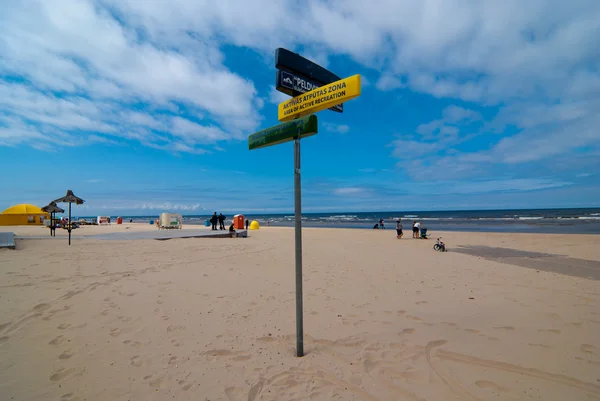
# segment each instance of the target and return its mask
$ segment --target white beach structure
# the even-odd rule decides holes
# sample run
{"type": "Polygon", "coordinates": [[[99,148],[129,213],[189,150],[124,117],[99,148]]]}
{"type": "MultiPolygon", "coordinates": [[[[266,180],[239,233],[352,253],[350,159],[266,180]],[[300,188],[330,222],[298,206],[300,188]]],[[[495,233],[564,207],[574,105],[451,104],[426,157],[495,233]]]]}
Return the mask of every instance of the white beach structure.
{"type": "Polygon", "coordinates": [[[182,214],[166,213],[161,213],[158,226],[159,229],[182,229],[182,214]]]}

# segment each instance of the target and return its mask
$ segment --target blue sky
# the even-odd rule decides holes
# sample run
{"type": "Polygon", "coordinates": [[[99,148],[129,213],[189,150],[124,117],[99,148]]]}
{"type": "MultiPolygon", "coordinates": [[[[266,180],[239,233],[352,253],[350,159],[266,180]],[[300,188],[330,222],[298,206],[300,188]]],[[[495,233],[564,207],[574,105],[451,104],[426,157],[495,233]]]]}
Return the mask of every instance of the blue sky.
{"type": "Polygon", "coordinates": [[[0,19],[0,210],[17,203],[45,204],[71,189],[87,201],[78,214],[150,214],[169,210],[196,215],[216,211],[253,213],[288,212],[293,209],[293,145],[289,143],[250,152],[247,148],[247,135],[277,123],[277,104],[288,97],[275,91],[274,51],[278,46],[293,50],[344,77],[359,73],[363,80],[362,96],[346,103],[343,115],[328,110],[318,113],[320,134],[302,141],[303,204],[305,212],[392,210],[429,210],[600,206],[600,4],[596,1],[427,1],[279,1],[200,2],[195,0],[160,1],[62,0],[53,2],[9,2],[0,19]]]}

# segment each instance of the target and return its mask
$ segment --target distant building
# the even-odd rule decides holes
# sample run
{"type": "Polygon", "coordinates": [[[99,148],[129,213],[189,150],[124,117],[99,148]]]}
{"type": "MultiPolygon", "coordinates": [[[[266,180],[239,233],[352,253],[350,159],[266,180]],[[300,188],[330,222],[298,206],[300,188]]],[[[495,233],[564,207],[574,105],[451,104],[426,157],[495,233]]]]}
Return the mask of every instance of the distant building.
{"type": "Polygon", "coordinates": [[[0,214],[0,226],[27,225],[44,225],[44,220],[49,218],[49,214],[43,211],[37,206],[29,204],[20,204],[9,207],[0,214]]]}

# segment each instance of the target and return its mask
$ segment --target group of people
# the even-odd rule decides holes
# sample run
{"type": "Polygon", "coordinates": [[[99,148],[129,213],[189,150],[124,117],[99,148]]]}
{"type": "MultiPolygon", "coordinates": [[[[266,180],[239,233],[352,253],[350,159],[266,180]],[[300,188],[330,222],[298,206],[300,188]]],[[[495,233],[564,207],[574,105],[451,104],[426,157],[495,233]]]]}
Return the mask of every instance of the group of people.
{"type": "MultiPolygon", "coordinates": [[[[421,222],[415,221],[413,221],[412,232],[413,236],[411,237],[416,239],[423,238],[427,238],[427,228],[424,227],[421,222]]],[[[403,226],[400,218],[399,220],[398,218],[396,227],[397,233],[397,239],[401,239],[403,235],[403,226]]]]}
{"type": "Polygon", "coordinates": [[[210,222],[212,226],[212,230],[217,230],[217,223],[219,223],[219,230],[225,230],[225,223],[226,217],[221,213],[220,212],[218,216],[216,212],[215,211],[212,217],[211,216],[210,222]]]}
{"type": "MultiPolygon", "coordinates": [[[[413,238],[427,238],[427,228],[424,227],[421,222],[414,221],[412,226],[413,238]]],[[[403,225],[401,219],[396,220],[396,226],[397,238],[400,239],[403,237],[403,225]]],[[[380,219],[378,224],[377,222],[373,227],[373,229],[385,229],[384,219],[380,219]]]]}
{"type": "MultiPolygon", "coordinates": [[[[209,220],[212,226],[212,230],[217,230],[217,222],[219,225],[219,230],[226,230],[225,226],[226,216],[225,216],[221,213],[220,212],[217,216],[217,212],[214,212],[213,216],[209,220]]],[[[233,221],[229,227],[229,231],[231,232],[235,231],[234,225],[233,221]]],[[[247,218],[245,221],[246,230],[248,230],[249,226],[249,221],[247,218]]]]}

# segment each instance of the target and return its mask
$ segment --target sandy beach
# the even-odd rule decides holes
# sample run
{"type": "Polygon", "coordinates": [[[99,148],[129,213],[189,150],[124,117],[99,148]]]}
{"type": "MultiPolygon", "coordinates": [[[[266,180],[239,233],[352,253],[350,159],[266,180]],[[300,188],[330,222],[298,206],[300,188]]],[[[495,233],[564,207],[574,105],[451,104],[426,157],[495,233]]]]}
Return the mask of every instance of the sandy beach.
{"type": "MultiPolygon", "coordinates": [[[[80,238],[86,234],[154,229],[141,223],[76,229],[70,248],[61,229],[54,239],[17,239],[17,250],[0,250],[0,392],[2,400],[120,401],[125,400],[494,400],[600,400],[600,249],[596,235],[441,233],[450,250],[446,254],[432,251],[436,232],[431,240],[395,239],[395,230],[304,229],[304,284],[305,358],[295,358],[295,327],[293,229],[269,227],[250,232],[250,238],[223,239],[121,240],[115,241],[80,238]]],[[[48,236],[48,230],[38,227],[8,228],[23,237],[48,236]]]]}

